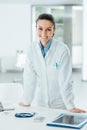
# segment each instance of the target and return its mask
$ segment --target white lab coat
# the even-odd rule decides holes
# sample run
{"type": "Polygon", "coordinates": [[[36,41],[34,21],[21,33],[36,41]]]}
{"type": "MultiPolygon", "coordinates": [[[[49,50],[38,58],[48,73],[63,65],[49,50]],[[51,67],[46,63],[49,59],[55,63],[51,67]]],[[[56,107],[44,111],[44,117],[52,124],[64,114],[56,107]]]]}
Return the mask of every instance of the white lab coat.
{"type": "Polygon", "coordinates": [[[25,103],[30,104],[31,104],[34,98],[36,99],[38,105],[53,108],[59,108],[64,109],[62,108],[71,109],[74,107],[74,96],[72,92],[72,82],[71,77],[72,71],[72,67],[70,53],[68,48],[65,44],[58,41],[53,38],[53,40],[50,48],[47,53],[45,58],[43,58],[42,53],[38,44],[38,42],[34,43],[31,44],[29,48],[25,66],[24,71],[23,80],[24,78],[23,84],[24,82],[24,99],[25,103]],[[34,96],[35,95],[37,96],[34,96]]]}

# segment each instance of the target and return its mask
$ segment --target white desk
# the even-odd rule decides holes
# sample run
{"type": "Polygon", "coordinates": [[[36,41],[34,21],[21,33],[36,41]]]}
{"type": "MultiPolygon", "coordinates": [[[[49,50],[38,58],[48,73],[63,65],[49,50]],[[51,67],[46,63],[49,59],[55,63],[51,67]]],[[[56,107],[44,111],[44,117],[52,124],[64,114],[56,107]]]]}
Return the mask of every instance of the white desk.
{"type": "MultiPolygon", "coordinates": [[[[21,107],[17,106],[15,110],[7,112],[0,112],[0,130],[2,130],[72,130],[68,128],[68,129],[67,128],[55,127],[46,126],[46,123],[50,120],[56,117],[57,115],[58,114],[62,112],[68,112],[66,111],[54,109],[50,109],[39,107],[38,108],[34,107],[27,107],[29,108],[21,107]],[[35,116],[34,116],[30,118],[18,118],[13,115],[18,112],[36,112],[35,116]],[[45,118],[46,119],[42,122],[35,122],[34,118],[38,116],[44,116],[45,118]]],[[[86,125],[80,130],[87,130],[87,125],[86,125]]]]}

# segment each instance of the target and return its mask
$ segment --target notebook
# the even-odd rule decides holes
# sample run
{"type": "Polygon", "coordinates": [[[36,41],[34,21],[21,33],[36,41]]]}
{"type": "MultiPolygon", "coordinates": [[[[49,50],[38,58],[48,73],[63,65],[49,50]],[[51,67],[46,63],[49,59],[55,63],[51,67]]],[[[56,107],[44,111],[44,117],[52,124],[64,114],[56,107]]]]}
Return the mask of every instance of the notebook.
{"type": "Polygon", "coordinates": [[[4,111],[13,110],[15,109],[14,105],[8,102],[0,102],[0,111],[4,111]]]}
{"type": "Polygon", "coordinates": [[[61,114],[57,116],[54,120],[47,123],[46,125],[49,126],[63,127],[70,128],[81,129],[87,122],[87,115],[84,115],[80,114],[82,115],[78,114],[61,114]]]}

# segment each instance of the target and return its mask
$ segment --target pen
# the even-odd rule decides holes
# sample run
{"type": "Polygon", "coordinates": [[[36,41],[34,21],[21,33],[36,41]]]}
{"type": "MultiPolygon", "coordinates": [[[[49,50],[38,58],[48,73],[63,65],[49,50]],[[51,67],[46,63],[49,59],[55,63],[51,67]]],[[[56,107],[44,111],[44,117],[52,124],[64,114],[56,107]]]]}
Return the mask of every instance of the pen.
{"type": "Polygon", "coordinates": [[[58,63],[56,63],[56,69],[58,69],[58,63]]]}

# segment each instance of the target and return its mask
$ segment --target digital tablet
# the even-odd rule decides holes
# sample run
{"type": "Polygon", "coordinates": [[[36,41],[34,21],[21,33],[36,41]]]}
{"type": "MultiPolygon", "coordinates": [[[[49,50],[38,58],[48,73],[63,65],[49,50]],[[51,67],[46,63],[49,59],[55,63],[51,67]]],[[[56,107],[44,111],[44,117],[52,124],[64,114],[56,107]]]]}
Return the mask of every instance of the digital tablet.
{"type": "Polygon", "coordinates": [[[83,115],[77,114],[79,115],[75,114],[61,114],[59,115],[52,121],[46,124],[49,126],[51,126],[64,127],[70,128],[81,129],[87,122],[87,115],[83,115]]]}

